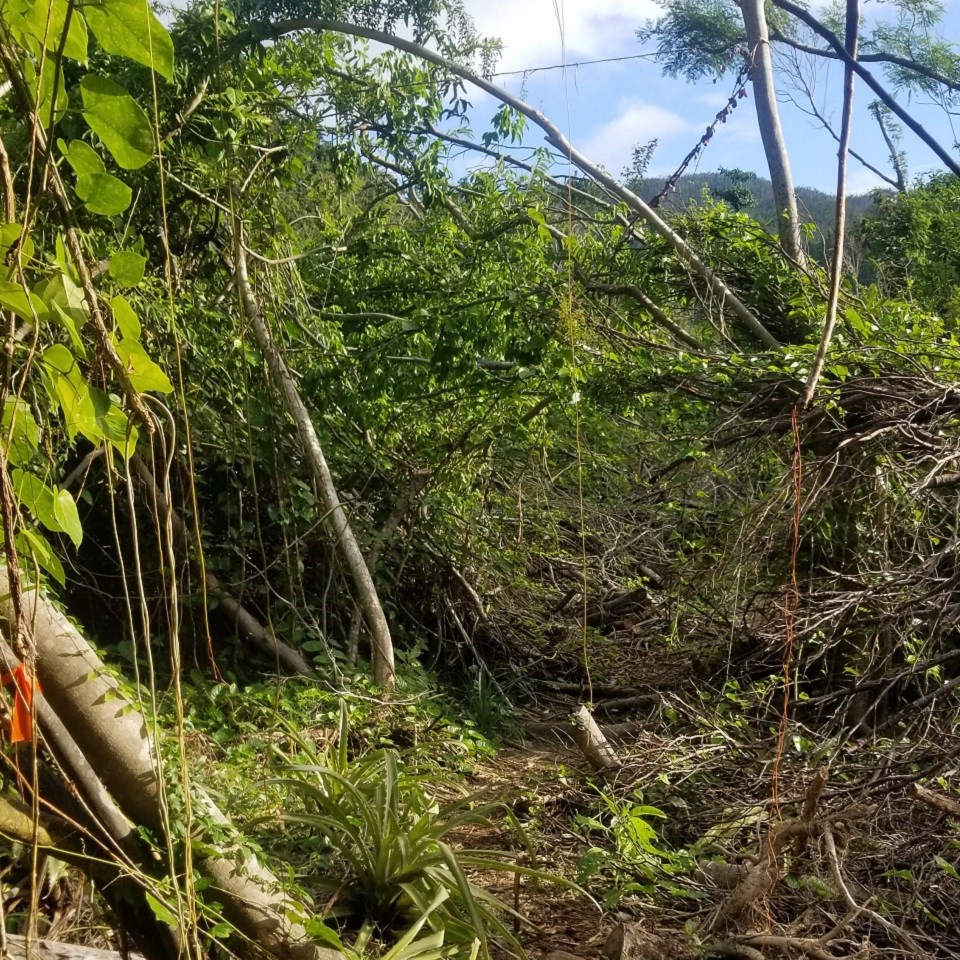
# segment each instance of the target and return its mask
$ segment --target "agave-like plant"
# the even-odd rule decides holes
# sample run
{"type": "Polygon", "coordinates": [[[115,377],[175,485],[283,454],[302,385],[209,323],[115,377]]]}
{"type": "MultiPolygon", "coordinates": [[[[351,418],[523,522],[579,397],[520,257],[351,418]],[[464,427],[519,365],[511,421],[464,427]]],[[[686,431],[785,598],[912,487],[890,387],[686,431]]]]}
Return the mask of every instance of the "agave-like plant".
{"type": "Polygon", "coordinates": [[[324,861],[319,876],[329,876],[331,865],[340,867],[340,876],[323,883],[338,894],[329,915],[363,920],[367,937],[373,929],[400,937],[405,956],[431,944],[430,954],[466,947],[488,959],[490,938],[522,957],[524,953],[509,923],[524,921],[516,911],[468,879],[464,870],[474,869],[505,871],[574,886],[563,879],[521,864],[516,853],[485,850],[454,850],[447,841],[454,832],[473,826],[489,826],[491,813],[499,812],[527,844],[525,835],[508,806],[502,802],[482,803],[476,794],[441,804],[426,790],[425,776],[408,767],[394,749],[379,749],[351,759],[348,755],[347,712],[342,708],[335,746],[320,754],[315,745],[287,726],[298,753],[296,761],[278,750],[280,775],[270,780],[296,796],[298,809],[282,814],[282,819],[322,842],[304,845],[324,861]],[[426,926],[433,932],[427,938],[411,939],[409,930],[426,926]]]}

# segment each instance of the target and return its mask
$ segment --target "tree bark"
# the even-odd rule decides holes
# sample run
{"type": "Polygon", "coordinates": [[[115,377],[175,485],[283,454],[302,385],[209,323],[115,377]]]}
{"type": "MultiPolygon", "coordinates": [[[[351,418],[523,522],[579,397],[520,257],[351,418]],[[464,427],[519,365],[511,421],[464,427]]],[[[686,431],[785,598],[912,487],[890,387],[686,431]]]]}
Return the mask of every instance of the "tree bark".
{"type": "MultiPolygon", "coordinates": [[[[70,621],[35,589],[24,592],[24,615],[36,645],[36,668],[43,695],[123,812],[132,821],[162,835],[166,829],[161,783],[161,760],[150,737],[146,718],[124,695],[102,661],[70,621]]],[[[310,915],[309,908],[286,897],[279,882],[253,855],[237,853],[235,857],[213,854],[198,860],[199,870],[214,881],[213,892],[222,903],[226,917],[252,942],[279,960],[343,960],[338,952],[313,944],[302,925],[290,916],[310,915]]],[[[0,622],[6,631],[12,614],[6,570],[0,570],[0,622]]],[[[207,796],[200,795],[198,805],[213,819],[229,826],[228,821],[207,796]]]]}
{"type": "Polygon", "coordinates": [[[597,772],[605,776],[611,776],[620,770],[622,764],[617,754],[585,705],[581,705],[579,709],[572,717],[571,722],[574,739],[583,754],[597,772]]]}
{"type": "Polygon", "coordinates": [[[28,955],[26,943],[27,938],[19,935],[6,934],[7,956],[13,960],[144,960],[143,955],[133,952],[124,952],[104,950],[83,945],[77,945],[43,939],[33,939],[30,943],[30,951],[28,955]]]}
{"type": "Polygon", "coordinates": [[[237,222],[234,227],[234,271],[244,315],[251,326],[288,413],[294,422],[316,483],[324,519],[334,534],[337,546],[354,582],[357,602],[363,612],[371,638],[373,676],[376,683],[387,692],[393,688],[395,672],[393,644],[388,624],[372,576],[345,512],[311,418],[257,303],[250,284],[241,227],[237,222]]]}
{"type": "Polygon", "coordinates": [[[758,122],[770,176],[777,213],[778,233],[782,247],[789,257],[800,264],[806,262],[802,246],[798,210],[787,150],[779,117],[773,73],[771,49],[763,0],[739,0],[752,62],[752,79],[758,122]]]}

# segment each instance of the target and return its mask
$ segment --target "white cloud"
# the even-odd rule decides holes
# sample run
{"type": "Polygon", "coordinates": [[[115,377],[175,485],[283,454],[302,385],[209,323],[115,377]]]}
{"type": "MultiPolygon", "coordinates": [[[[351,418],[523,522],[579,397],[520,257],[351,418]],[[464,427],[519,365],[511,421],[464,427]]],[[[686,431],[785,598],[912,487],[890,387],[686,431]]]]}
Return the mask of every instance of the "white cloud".
{"type": "Polygon", "coordinates": [[[634,31],[661,10],[654,0],[467,0],[466,7],[482,34],[501,38],[503,50],[498,70],[515,70],[562,62],[562,45],[559,13],[563,16],[567,60],[615,56],[640,52],[634,31]]]}
{"type": "Polygon", "coordinates": [[[878,187],[889,188],[890,184],[885,182],[872,171],[864,167],[851,158],[849,162],[851,165],[848,169],[846,188],[847,196],[866,193],[878,187]]]}
{"type": "Polygon", "coordinates": [[[633,147],[655,138],[664,140],[681,133],[689,133],[694,129],[693,125],[678,114],[655,104],[649,103],[638,98],[626,98],[620,102],[617,116],[594,132],[583,145],[583,153],[590,159],[600,163],[616,175],[630,160],[633,147]]]}

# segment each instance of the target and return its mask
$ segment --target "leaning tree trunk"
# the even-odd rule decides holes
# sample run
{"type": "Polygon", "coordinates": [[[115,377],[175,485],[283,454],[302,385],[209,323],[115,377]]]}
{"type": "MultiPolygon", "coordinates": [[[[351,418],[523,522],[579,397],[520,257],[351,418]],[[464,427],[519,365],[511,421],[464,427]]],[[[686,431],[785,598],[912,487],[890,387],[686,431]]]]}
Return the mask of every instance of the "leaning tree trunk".
{"type": "Polygon", "coordinates": [[[799,218],[788,154],[780,122],[773,76],[771,50],[763,0],[739,0],[752,61],[752,77],[758,122],[769,171],[777,214],[778,233],[782,247],[789,257],[801,263],[806,259],[801,242],[799,218]]]}
{"type": "MultiPolygon", "coordinates": [[[[166,831],[159,755],[150,737],[147,718],[126,698],[100,658],[70,621],[35,589],[23,594],[23,611],[36,648],[36,672],[45,698],[122,811],[133,822],[161,834],[166,831]]],[[[279,882],[253,855],[237,852],[235,856],[208,854],[196,863],[200,871],[214,882],[209,891],[222,903],[224,914],[253,944],[280,960],[342,960],[340,953],[314,944],[296,917],[310,915],[310,909],[285,895],[279,882]]],[[[8,632],[12,610],[7,571],[0,568],[0,625],[8,632]]],[[[227,820],[207,797],[201,794],[197,804],[212,821],[229,826],[227,820]]]]}
{"type": "Polygon", "coordinates": [[[395,669],[393,645],[389,627],[370,570],[348,520],[310,415],[256,301],[249,280],[240,222],[234,226],[234,277],[238,287],[243,313],[250,325],[289,415],[295,423],[301,442],[301,446],[313,473],[323,514],[335,537],[337,547],[355,585],[357,604],[363,612],[371,638],[373,678],[386,692],[394,686],[395,669]]]}

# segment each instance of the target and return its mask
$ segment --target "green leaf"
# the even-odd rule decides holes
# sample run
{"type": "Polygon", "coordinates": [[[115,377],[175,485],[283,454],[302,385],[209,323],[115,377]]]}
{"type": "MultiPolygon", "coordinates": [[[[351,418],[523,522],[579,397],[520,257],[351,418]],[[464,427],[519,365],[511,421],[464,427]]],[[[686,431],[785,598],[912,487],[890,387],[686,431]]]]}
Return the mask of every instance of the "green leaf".
{"type": "Polygon", "coordinates": [[[120,251],[111,257],[109,263],[109,273],[120,287],[134,287],[143,279],[146,258],[132,251],[120,251]]]}
{"type": "Polygon", "coordinates": [[[10,0],[3,10],[3,17],[19,40],[33,38],[37,44],[24,43],[33,52],[38,52],[42,44],[51,52],[56,52],[63,41],[63,52],[66,57],[82,63],[86,63],[88,39],[87,27],[83,17],[74,10],[71,15],[65,42],[63,36],[69,8],[68,0],[10,0]]]}
{"type": "Polygon", "coordinates": [[[37,105],[37,112],[44,125],[59,122],[65,114],[69,105],[62,72],[53,58],[46,58],[43,62],[43,68],[39,78],[34,62],[29,59],[24,60],[23,67],[24,79],[29,90],[32,102],[37,105]],[[54,90],[56,90],[56,99],[54,103],[54,90]],[[57,84],[53,83],[57,77],[57,84]]]}
{"type": "Polygon", "coordinates": [[[111,300],[111,307],[114,318],[125,340],[138,341],[140,336],[141,326],[138,317],[133,309],[125,298],[118,295],[111,300]]]}
{"type": "Polygon", "coordinates": [[[145,896],[152,913],[162,923],[172,926],[177,926],[179,921],[169,908],[148,892],[145,892],[145,896]]]}
{"type": "Polygon", "coordinates": [[[24,526],[20,531],[15,541],[18,552],[24,556],[32,556],[38,565],[54,578],[61,586],[65,585],[65,573],[61,563],[47,541],[36,531],[24,526]]]}
{"type": "Polygon", "coordinates": [[[16,466],[26,463],[35,455],[39,448],[40,431],[29,405],[22,398],[8,397],[5,402],[0,427],[3,442],[10,436],[10,443],[6,453],[8,459],[16,466]]]}
{"type": "Polygon", "coordinates": [[[68,535],[73,542],[75,547],[79,548],[83,537],[83,531],[76,504],[72,496],[68,490],[62,489],[56,492],[53,505],[54,513],[61,530],[68,535]]]}
{"type": "Polygon", "coordinates": [[[173,80],[174,47],[169,33],[152,12],[147,0],[101,0],[94,2],[85,3],[83,9],[88,25],[103,48],[109,53],[127,58],[153,69],[168,80],[173,80]]]}
{"type": "Polygon", "coordinates": [[[83,78],[80,84],[84,107],[83,114],[90,127],[100,138],[119,166],[124,169],[137,169],[150,161],[155,153],[152,128],[146,113],[122,87],[107,77],[87,75],[83,78]]]}
{"type": "Polygon", "coordinates": [[[68,144],[59,138],[58,147],[75,173],[79,175],[92,175],[105,172],[105,166],[100,156],[89,144],[81,140],[73,140],[68,144]]]}
{"type": "Polygon", "coordinates": [[[67,273],[60,272],[48,281],[37,286],[36,294],[52,308],[52,317],[60,321],[69,334],[78,355],[85,357],[86,351],[80,333],[88,318],[88,312],[82,290],[67,273]]]}
{"type": "MultiPolygon", "coordinates": [[[[0,262],[8,262],[8,255],[11,249],[21,237],[23,229],[22,225],[17,223],[10,223],[0,226],[0,262]]],[[[35,250],[34,242],[28,236],[22,241],[20,249],[24,260],[28,260],[33,257],[35,250]]],[[[2,279],[8,279],[5,275],[2,279]]]]}
{"type": "Polygon", "coordinates": [[[147,354],[143,347],[136,341],[124,339],[117,344],[117,351],[123,361],[131,382],[135,389],[139,391],[154,391],[162,393],[169,393],[173,392],[173,386],[164,372],[147,354]]]}
{"type": "Polygon", "coordinates": [[[48,311],[43,301],[35,294],[25,292],[21,284],[11,281],[0,281],[0,306],[10,310],[20,318],[30,323],[45,319],[48,315],[48,311]]]}
{"type": "Polygon", "coordinates": [[[15,494],[19,502],[30,511],[37,521],[52,532],[61,532],[61,528],[55,512],[53,492],[36,476],[19,469],[14,469],[11,474],[15,494]]]}
{"type": "Polygon", "coordinates": [[[107,216],[116,216],[124,212],[130,205],[132,198],[132,189],[110,173],[103,172],[90,175],[78,175],[76,187],[77,194],[91,213],[107,216]]]}

